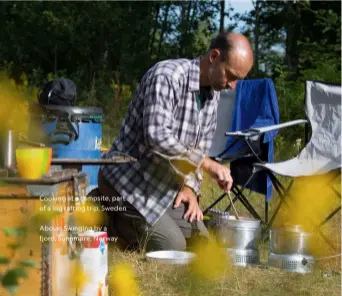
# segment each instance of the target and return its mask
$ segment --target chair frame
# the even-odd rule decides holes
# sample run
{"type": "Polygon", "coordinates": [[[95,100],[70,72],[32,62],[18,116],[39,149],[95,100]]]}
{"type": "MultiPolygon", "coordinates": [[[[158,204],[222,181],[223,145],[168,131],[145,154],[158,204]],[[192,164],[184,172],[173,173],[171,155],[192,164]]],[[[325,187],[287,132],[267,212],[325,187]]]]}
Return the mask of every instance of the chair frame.
{"type": "MultiPolygon", "coordinates": [[[[249,179],[239,189],[237,185],[233,184],[232,191],[235,196],[233,200],[233,203],[239,200],[255,219],[259,219],[265,225],[263,238],[267,239],[269,231],[282,205],[287,204],[285,197],[289,196],[289,192],[293,185],[295,180],[295,176],[291,181],[287,188],[279,181],[271,170],[258,165],[265,163],[254,150],[250,142],[251,137],[260,136],[264,133],[300,124],[305,124],[304,131],[305,147],[309,142],[309,125],[310,123],[308,119],[301,119],[262,128],[249,129],[244,131],[226,132],[226,136],[232,136],[236,137],[232,144],[227,147],[223,152],[213,159],[219,162],[226,160],[232,161],[233,159],[220,158],[227,153],[238,141],[242,139],[250,149],[251,154],[258,162],[254,163],[252,173],[249,179]],[[280,200],[270,220],[268,218],[268,202],[265,196],[265,205],[264,220],[262,220],[259,214],[255,210],[244,195],[243,192],[256,173],[261,171],[264,171],[271,180],[272,184],[279,196],[280,200]]],[[[320,228],[324,225],[336,214],[341,210],[341,205],[334,210],[321,222],[316,227],[317,231],[330,247],[336,251],[336,249],[327,237],[322,232],[320,228]]],[[[225,197],[228,193],[224,193],[203,212],[205,214],[225,197]]],[[[332,176],[329,182],[334,181],[337,177],[341,176],[341,168],[332,171],[332,176]]],[[[334,188],[332,188],[340,200],[341,200],[340,193],[334,188]]],[[[225,211],[229,211],[232,205],[230,203],[225,211]]],[[[321,83],[330,84],[322,81],[313,81],[321,83]]],[[[245,155],[240,158],[249,157],[245,155]]],[[[306,97],[305,95],[304,101],[306,101],[306,97]]]]}
{"type": "MultiPolygon", "coordinates": [[[[273,125],[271,130],[270,128],[249,129],[244,131],[230,132],[226,132],[226,136],[232,136],[236,138],[227,148],[216,157],[211,158],[216,161],[221,162],[228,160],[231,161],[236,160],[231,158],[225,158],[223,157],[239,140],[243,140],[246,144],[250,151],[250,154],[246,154],[238,158],[254,157],[257,161],[261,163],[265,163],[256,152],[253,148],[251,143],[251,139],[257,136],[261,137],[265,132],[295,125],[302,123],[307,123],[307,120],[296,120],[276,125],[273,125]]],[[[241,189],[234,183],[231,190],[234,194],[233,203],[235,203],[238,199],[242,204],[255,219],[259,219],[263,224],[268,225],[269,211],[268,202],[265,196],[264,216],[264,220],[256,211],[243,193],[246,188],[252,179],[260,170],[253,167],[253,171],[251,175],[245,184],[241,185],[241,189]]],[[[224,192],[219,198],[203,211],[204,216],[205,215],[228,194],[224,192]]],[[[225,211],[229,211],[233,205],[229,204],[225,211]]],[[[271,181],[275,176],[269,174],[271,181]]],[[[273,217],[270,219],[274,219],[273,217]]]]}

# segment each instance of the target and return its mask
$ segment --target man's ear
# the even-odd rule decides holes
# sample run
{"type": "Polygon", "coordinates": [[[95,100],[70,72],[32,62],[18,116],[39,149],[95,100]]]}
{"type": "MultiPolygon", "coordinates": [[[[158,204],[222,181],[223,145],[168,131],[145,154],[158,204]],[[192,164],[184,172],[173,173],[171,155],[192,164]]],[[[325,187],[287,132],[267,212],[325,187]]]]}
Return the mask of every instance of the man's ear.
{"type": "Polygon", "coordinates": [[[212,49],[209,53],[209,63],[212,64],[216,58],[220,55],[220,51],[217,49],[212,49]]]}

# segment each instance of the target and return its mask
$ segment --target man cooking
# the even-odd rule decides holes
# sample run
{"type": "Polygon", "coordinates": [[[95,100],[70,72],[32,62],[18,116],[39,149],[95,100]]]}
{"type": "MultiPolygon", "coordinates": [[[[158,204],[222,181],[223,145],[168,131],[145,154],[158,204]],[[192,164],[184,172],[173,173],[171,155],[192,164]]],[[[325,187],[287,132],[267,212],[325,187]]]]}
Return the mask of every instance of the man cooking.
{"type": "Polygon", "coordinates": [[[212,160],[206,156],[210,148],[217,122],[217,108],[221,89],[235,88],[237,80],[245,78],[253,64],[253,53],[247,38],[240,34],[229,32],[224,32],[219,34],[212,40],[208,52],[195,59],[177,59],[161,61],[149,69],[143,77],[135,93],[121,127],[120,133],[109,150],[102,157],[110,158],[119,152],[127,154],[137,159],[137,162],[102,166],[99,175],[99,190],[103,195],[122,196],[124,200],[118,203],[126,210],[108,214],[119,235],[130,245],[137,244],[149,251],[154,250],[185,250],[195,233],[201,237],[207,238],[209,234],[203,223],[203,214],[200,208],[198,199],[203,171],[207,172],[225,192],[229,192],[233,181],[228,168],[212,160]]]}

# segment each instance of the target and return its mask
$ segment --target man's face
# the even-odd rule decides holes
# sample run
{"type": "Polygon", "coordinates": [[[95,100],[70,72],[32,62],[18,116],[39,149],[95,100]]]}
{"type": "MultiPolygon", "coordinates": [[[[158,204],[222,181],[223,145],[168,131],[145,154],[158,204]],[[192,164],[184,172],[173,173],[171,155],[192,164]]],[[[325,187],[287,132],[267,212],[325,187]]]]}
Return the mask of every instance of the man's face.
{"type": "Polygon", "coordinates": [[[234,89],[236,86],[238,80],[246,77],[252,66],[253,60],[248,56],[235,51],[226,56],[224,60],[222,60],[222,55],[220,51],[215,49],[210,52],[209,57],[211,61],[208,76],[210,85],[214,90],[219,91],[226,89],[234,89]]]}

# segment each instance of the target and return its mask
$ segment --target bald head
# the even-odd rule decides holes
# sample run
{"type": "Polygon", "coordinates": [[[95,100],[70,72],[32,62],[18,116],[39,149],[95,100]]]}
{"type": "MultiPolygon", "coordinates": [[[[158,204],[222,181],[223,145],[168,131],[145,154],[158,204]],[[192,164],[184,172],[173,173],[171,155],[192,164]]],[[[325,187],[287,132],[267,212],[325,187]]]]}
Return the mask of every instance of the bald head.
{"type": "Polygon", "coordinates": [[[219,91],[226,88],[235,88],[239,79],[243,79],[247,76],[253,65],[253,54],[251,46],[247,38],[243,35],[231,32],[222,32],[212,40],[209,50],[201,59],[200,68],[200,86],[211,86],[214,90],[219,91]]]}
{"type": "Polygon", "coordinates": [[[253,63],[253,54],[251,46],[248,40],[244,35],[232,32],[222,32],[217,35],[211,42],[209,50],[216,49],[220,50],[222,62],[227,59],[233,58],[241,59],[240,62],[244,61],[252,65],[253,63]]]}

